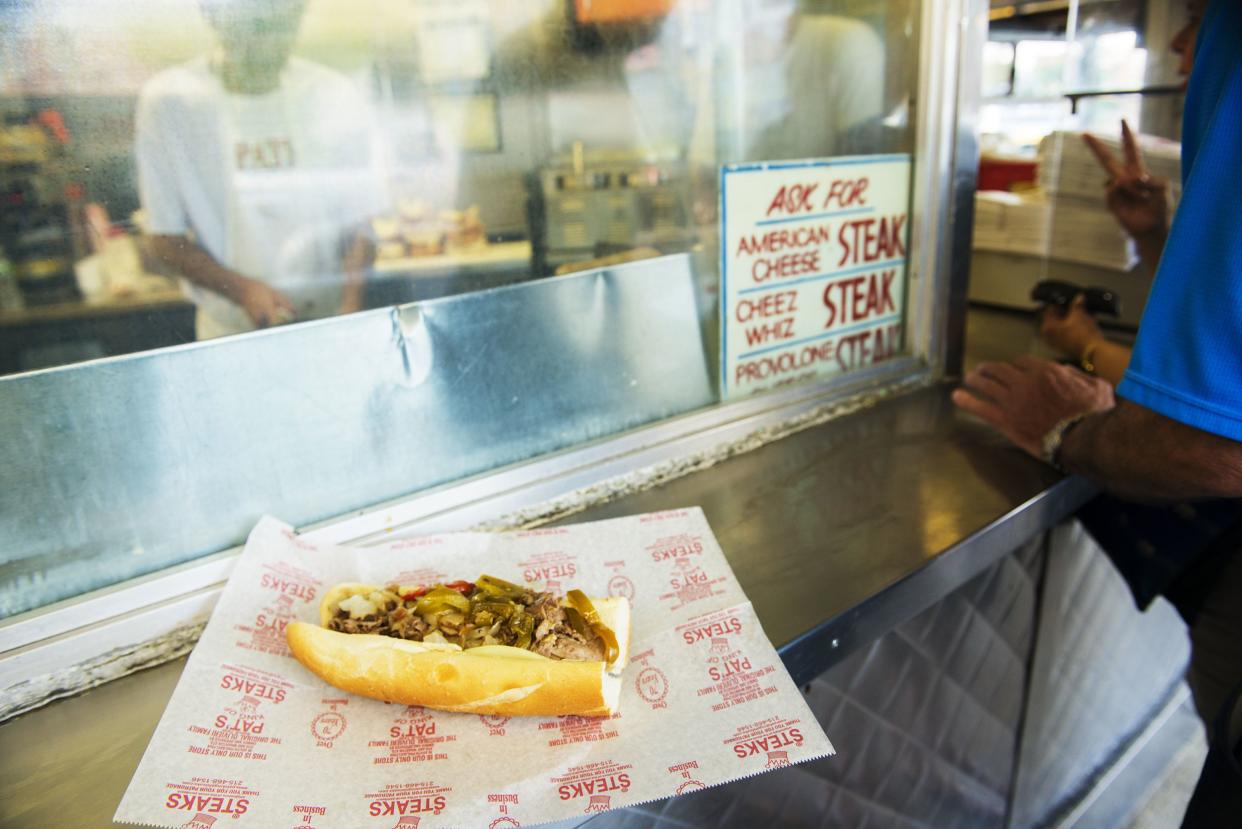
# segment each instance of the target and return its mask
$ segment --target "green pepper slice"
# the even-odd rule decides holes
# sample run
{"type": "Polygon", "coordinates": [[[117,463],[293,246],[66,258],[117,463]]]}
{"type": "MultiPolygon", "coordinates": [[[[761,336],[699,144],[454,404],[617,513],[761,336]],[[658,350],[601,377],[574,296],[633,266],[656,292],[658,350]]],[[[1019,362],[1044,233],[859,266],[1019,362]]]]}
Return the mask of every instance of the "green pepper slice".
{"type": "Polygon", "coordinates": [[[510,629],[518,636],[513,646],[527,650],[531,644],[536,619],[531,615],[519,609],[509,621],[510,629]]]}
{"type": "Polygon", "coordinates": [[[588,597],[582,591],[574,589],[567,592],[566,599],[568,607],[578,612],[589,627],[604,643],[606,648],[605,661],[610,664],[619,656],[619,645],[614,632],[602,622],[601,618],[588,597]]]}
{"type": "Polygon", "coordinates": [[[452,589],[441,586],[437,586],[418,599],[413,612],[423,615],[430,615],[449,610],[454,610],[464,614],[470,611],[471,603],[469,599],[452,589]]]}
{"type": "Polygon", "coordinates": [[[519,597],[527,591],[520,586],[489,575],[481,575],[476,581],[476,590],[490,597],[498,597],[511,600],[519,597]]]}

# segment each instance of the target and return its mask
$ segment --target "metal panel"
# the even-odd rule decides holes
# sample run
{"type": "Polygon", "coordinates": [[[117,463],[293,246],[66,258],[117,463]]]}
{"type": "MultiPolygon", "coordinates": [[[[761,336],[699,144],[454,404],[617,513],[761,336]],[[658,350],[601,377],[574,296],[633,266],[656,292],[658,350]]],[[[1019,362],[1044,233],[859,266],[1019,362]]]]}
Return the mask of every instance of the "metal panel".
{"type": "Polygon", "coordinates": [[[0,380],[0,492],[5,493],[0,519],[0,617],[237,544],[264,511],[303,524],[707,405],[714,401],[698,326],[689,257],[677,256],[489,291],[0,380]]]}

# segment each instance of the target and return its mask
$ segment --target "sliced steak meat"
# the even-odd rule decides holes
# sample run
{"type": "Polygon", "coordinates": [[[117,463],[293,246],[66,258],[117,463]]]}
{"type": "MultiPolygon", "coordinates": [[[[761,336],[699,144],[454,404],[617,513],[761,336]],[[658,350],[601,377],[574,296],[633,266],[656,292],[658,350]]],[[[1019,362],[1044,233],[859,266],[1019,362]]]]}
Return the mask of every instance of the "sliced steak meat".
{"type": "Polygon", "coordinates": [[[329,625],[330,629],[351,634],[372,634],[381,632],[381,628],[387,628],[386,619],[375,615],[370,615],[360,618],[350,618],[347,614],[343,616],[339,615],[332,619],[329,625]]]}
{"type": "Polygon", "coordinates": [[[394,613],[394,620],[390,629],[389,635],[410,640],[421,641],[423,637],[429,630],[429,625],[418,615],[410,613],[403,613],[399,619],[394,613]]]}
{"type": "Polygon", "coordinates": [[[552,593],[541,593],[536,596],[536,601],[530,608],[530,612],[537,620],[537,625],[533,635],[533,640],[537,642],[543,639],[563,625],[566,619],[565,613],[558,600],[552,593]]]}
{"type": "Polygon", "coordinates": [[[551,618],[563,618],[564,614],[559,601],[554,594],[547,592],[535,594],[532,602],[528,605],[530,613],[540,620],[551,618]]]}

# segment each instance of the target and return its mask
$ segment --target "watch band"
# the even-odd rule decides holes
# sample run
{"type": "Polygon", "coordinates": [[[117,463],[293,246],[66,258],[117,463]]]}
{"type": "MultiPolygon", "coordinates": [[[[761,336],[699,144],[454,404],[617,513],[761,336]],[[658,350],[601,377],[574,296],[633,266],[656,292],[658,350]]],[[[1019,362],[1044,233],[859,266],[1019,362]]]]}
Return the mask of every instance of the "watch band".
{"type": "Polygon", "coordinates": [[[1088,413],[1082,413],[1062,419],[1043,436],[1041,443],[1041,459],[1059,471],[1065,472],[1059,461],[1060,452],[1065,436],[1085,418],[1088,413]]]}

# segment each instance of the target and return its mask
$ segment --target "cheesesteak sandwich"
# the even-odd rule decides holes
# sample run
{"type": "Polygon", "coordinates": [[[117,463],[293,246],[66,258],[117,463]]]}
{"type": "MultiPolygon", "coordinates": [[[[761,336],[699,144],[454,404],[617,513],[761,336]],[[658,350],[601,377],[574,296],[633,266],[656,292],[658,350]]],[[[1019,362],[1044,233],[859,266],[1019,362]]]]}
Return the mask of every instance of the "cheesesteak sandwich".
{"type": "Polygon", "coordinates": [[[299,622],[289,624],[286,634],[292,653],[306,667],[329,684],[358,695],[404,704],[478,714],[552,716],[556,715],[609,716],[617,710],[621,674],[628,657],[630,609],[626,598],[591,599],[574,589],[562,599],[549,592],[539,592],[483,574],[475,583],[460,581],[429,586],[341,584],[328,591],[320,605],[320,626],[299,622]]]}

